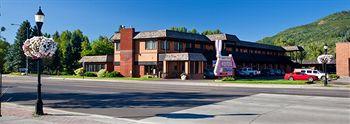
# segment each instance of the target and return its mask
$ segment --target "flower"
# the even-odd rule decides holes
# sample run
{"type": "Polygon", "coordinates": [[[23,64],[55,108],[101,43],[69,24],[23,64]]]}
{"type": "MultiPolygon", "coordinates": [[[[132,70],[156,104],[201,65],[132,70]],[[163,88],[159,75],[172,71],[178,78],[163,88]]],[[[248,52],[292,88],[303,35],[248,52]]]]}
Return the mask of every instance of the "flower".
{"type": "Polygon", "coordinates": [[[332,55],[321,55],[317,57],[317,61],[320,63],[330,63],[332,61],[333,57],[332,55]]]}
{"type": "Polygon", "coordinates": [[[36,36],[30,39],[27,39],[24,43],[22,47],[23,50],[25,55],[34,59],[44,58],[51,57],[55,54],[55,52],[57,49],[57,44],[52,38],[48,38],[41,36],[36,36]]]}

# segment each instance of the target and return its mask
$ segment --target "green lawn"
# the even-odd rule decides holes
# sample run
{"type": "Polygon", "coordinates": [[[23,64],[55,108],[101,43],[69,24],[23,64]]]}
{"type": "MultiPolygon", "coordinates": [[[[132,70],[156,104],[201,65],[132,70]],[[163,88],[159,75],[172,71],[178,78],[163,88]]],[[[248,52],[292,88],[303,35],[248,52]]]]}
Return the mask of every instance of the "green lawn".
{"type": "Polygon", "coordinates": [[[230,81],[221,81],[220,79],[220,82],[230,83],[234,83],[251,84],[283,84],[300,85],[307,84],[307,81],[292,81],[281,79],[236,79],[238,80],[230,81]]]}
{"type": "Polygon", "coordinates": [[[84,79],[82,78],[87,79],[97,79],[112,80],[160,80],[160,78],[150,78],[142,77],[138,78],[122,77],[115,77],[111,78],[107,77],[88,77],[84,76],[83,78],[83,76],[69,75],[63,75],[59,76],[54,76],[52,77],[63,78],[75,78],[84,79]]]}

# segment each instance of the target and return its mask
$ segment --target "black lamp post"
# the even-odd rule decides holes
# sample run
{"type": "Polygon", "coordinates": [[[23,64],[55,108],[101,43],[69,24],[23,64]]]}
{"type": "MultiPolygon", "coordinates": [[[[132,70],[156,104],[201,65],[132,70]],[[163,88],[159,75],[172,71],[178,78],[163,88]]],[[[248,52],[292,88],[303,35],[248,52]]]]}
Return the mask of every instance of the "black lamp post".
{"type": "MultiPolygon", "coordinates": [[[[35,114],[38,115],[44,115],[43,108],[43,103],[41,93],[41,62],[42,62],[41,58],[38,58],[37,61],[37,71],[38,77],[37,94],[37,100],[35,108],[35,114]]],[[[41,30],[43,23],[45,15],[44,14],[41,9],[41,7],[39,7],[39,11],[36,13],[35,18],[36,25],[37,29],[38,36],[42,36],[41,30]]]]}
{"type": "MultiPolygon", "coordinates": [[[[325,76],[324,80],[325,78],[324,82],[324,86],[327,86],[328,82],[327,73],[327,64],[328,60],[327,59],[324,63],[324,68],[325,76]]],[[[328,45],[326,44],[324,45],[325,55],[329,54],[328,53],[328,45]]]]}

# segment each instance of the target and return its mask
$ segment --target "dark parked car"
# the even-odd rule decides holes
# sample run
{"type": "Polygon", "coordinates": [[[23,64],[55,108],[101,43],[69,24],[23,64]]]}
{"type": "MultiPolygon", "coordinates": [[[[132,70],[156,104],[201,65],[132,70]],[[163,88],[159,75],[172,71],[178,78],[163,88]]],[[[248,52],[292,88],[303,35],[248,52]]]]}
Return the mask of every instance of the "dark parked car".
{"type": "Polygon", "coordinates": [[[275,76],[276,75],[274,70],[272,69],[263,69],[261,73],[263,74],[261,75],[268,76],[275,76]]]}
{"type": "Polygon", "coordinates": [[[207,79],[214,79],[215,78],[214,71],[210,69],[204,69],[204,78],[207,79]]]}

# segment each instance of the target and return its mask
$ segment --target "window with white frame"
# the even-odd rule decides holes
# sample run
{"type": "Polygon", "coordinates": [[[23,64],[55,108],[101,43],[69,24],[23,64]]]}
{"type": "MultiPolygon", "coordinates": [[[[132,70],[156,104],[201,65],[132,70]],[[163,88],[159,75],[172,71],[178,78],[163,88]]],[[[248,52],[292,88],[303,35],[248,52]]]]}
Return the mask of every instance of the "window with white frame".
{"type": "Polygon", "coordinates": [[[153,50],[157,48],[156,45],[157,47],[156,42],[157,41],[151,40],[147,41],[146,42],[145,49],[148,50],[153,50]]]}

